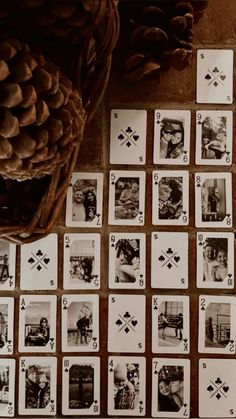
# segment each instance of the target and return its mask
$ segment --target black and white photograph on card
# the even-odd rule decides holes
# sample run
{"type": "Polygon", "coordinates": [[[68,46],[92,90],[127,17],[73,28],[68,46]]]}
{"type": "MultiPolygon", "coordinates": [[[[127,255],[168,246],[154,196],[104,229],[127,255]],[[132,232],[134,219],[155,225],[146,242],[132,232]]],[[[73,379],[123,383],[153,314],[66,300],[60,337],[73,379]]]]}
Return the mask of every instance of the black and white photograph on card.
{"type": "Polygon", "coordinates": [[[14,298],[12,297],[0,297],[0,355],[11,355],[13,352],[13,341],[14,335],[13,336],[14,315],[14,298]]]}
{"type": "Polygon", "coordinates": [[[155,110],[154,140],[154,149],[153,158],[154,164],[178,164],[185,165],[189,164],[189,154],[190,134],[191,112],[186,110],[155,110]]]}
{"type": "Polygon", "coordinates": [[[189,417],[189,401],[190,391],[189,387],[190,381],[190,360],[175,359],[153,358],[153,376],[152,399],[152,417],[189,417]]]}
{"type": "Polygon", "coordinates": [[[20,300],[19,331],[20,329],[19,338],[19,350],[23,352],[55,352],[56,346],[56,302],[57,304],[56,296],[52,295],[21,295],[20,300]]]}
{"type": "Polygon", "coordinates": [[[98,289],[100,286],[100,234],[79,234],[73,233],[64,235],[64,268],[63,285],[64,289],[98,289]]]}
{"type": "Polygon", "coordinates": [[[64,352],[88,352],[90,351],[95,352],[99,350],[99,322],[98,299],[98,295],[79,294],[81,295],[64,295],[62,299],[62,348],[64,352]]]}
{"type": "Polygon", "coordinates": [[[1,358],[0,361],[0,417],[13,417],[15,410],[15,402],[14,398],[15,388],[15,359],[5,359],[1,358]]]}
{"type": "Polygon", "coordinates": [[[188,188],[189,180],[187,171],[153,171],[153,201],[152,205],[153,215],[153,224],[166,225],[164,224],[181,225],[188,225],[188,197],[189,193],[188,188]]]}
{"type": "Polygon", "coordinates": [[[54,357],[29,357],[25,358],[20,358],[20,370],[19,393],[19,414],[35,415],[39,414],[44,415],[56,415],[56,367],[57,359],[54,357]]]}
{"type": "Polygon", "coordinates": [[[199,352],[220,353],[224,353],[235,354],[235,330],[236,323],[235,318],[236,302],[234,297],[218,296],[200,296],[199,301],[199,352]]]}
{"type": "Polygon", "coordinates": [[[111,233],[109,239],[110,243],[109,250],[109,288],[114,288],[141,289],[145,288],[145,261],[146,251],[145,234],[139,233],[111,233]]]}
{"type": "Polygon", "coordinates": [[[147,120],[147,111],[143,109],[142,110],[128,109],[111,109],[110,130],[110,164],[144,165],[146,161],[146,142],[147,120]]]}
{"type": "Polygon", "coordinates": [[[10,290],[14,289],[15,285],[15,279],[16,259],[16,245],[14,245],[5,241],[1,240],[0,241],[0,291],[3,290],[10,290]]]}
{"type": "Polygon", "coordinates": [[[112,171],[110,174],[109,203],[109,224],[118,225],[143,225],[144,223],[145,193],[145,172],[131,171],[133,172],[121,171],[112,171]]]}
{"type": "Polygon", "coordinates": [[[100,371],[100,361],[98,357],[67,357],[63,359],[63,398],[62,407],[64,415],[69,414],[98,415],[100,412],[100,397],[99,393],[100,371]]]}
{"type": "Polygon", "coordinates": [[[152,299],[152,353],[189,353],[189,296],[160,296],[154,295],[152,299]]]}
{"type": "Polygon", "coordinates": [[[151,242],[152,243],[151,250],[151,288],[171,288],[175,289],[177,288],[184,289],[188,288],[188,234],[180,232],[153,232],[151,242]]]}
{"type": "Polygon", "coordinates": [[[200,232],[197,235],[197,286],[200,288],[234,288],[234,237],[233,233],[209,232],[210,233],[200,232]]]}
{"type": "Polygon", "coordinates": [[[233,118],[232,111],[197,111],[196,118],[196,164],[209,165],[232,165],[232,138],[233,118]]]}
{"type": "Polygon", "coordinates": [[[108,414],[112,415],[145,416],[145,358],[141,357],[109,357],[108,382],[108,414]]]}
{"type": "Polygon", "coordinates": [[[84,173],[74,172],[72,175],[71,182],[67,193],[66,208],[66,226],[73,227],[101,227],[102,223],[102,207],[103,185],[103,173],[84,173]]]}

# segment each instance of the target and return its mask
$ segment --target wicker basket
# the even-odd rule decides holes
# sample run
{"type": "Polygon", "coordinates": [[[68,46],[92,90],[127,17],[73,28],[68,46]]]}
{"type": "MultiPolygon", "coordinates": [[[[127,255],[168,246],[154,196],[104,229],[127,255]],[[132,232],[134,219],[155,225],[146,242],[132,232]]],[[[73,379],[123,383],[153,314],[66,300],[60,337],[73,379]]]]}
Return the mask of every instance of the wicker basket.
{"type": "MultiPolygon", "coordinates": [[[[65,199],[71,176],[76,164],[80,145],[83,138],[84,127],[91,120],[104,93],[108,80],[111,62],[111,53],[117,41],[119,30],[119,15],[117,9],[117,0],[95,0],[91,2],[87,0],[80,0],[90,15],[88,22],[78,29],[80,42],[70,45],[64,44],[64,51],[61,47],[60,37],[43,33],[36,37],[32,36],[32,28],[24,32],[19,18],[19,26],[16,16],[20,16],[19,2],[3,2],[5,6],[9,3],[11,5],[5,14],[0,13],[4,18],[0,27],[0,39],[10,36],[9,30],[22,41],[28,41],[27,36],[34,40],[36,46],[40,48],[47,57],[58,65],[71,59],[68,72],[62,70],[71,80],[74,88],[78,91],[81,98],[81,106],[78,113],[79,127],[76,139],[73,143],[73,147],[68,148],[66,163],[55,168],[51,174],[44,173],[38,174],[37,178],[28,179],[20,182],[9,178],[7,171],[0,176],[0,239],[19,244],[31,242],[49,234],[59,215],[65,199]],[[66,55],[69,50],[69,55],[63,57],[63,50],[66,55]],[[60,54],[53,54],[59,50],[60,54]],[[12,23],[8,25],[8,20],[12,23]],[[6,25],[9,29],[5,30],[6,25]]],[[[28,13],[38,17],[41,7],[51,7],[52,2],[48,0],[25,0],[21,2],[23,14],[29,18],[28,13]]],[[[24,180],[24,169],[22,169],[20,178],[24,180]]],[[[77,28],[73,28],[74,33],[77,28]]]]}

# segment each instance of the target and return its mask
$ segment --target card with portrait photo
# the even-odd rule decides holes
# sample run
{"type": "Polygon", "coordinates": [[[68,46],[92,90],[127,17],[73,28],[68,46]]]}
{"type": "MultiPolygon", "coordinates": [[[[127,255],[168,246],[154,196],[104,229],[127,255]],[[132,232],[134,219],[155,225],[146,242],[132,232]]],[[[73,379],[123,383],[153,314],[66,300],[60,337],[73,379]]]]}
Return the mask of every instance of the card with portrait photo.
{"type": "Polygon", "coordinates": [[[16,261],[16,245],[7,242],[3,240],[0,240],[0,292],[5,291],[14,290],[15,286],[15,281],[16,261]]]}
{"type": "Polygon", "coordinates": [[[83,227],[87,228],[89,227],[100,228],[102,224],[103,190],[103,173],[91,173],[73,172],[70,184],[68,189],[66,201],[66,219],[65,224],[69,227],[83,227]]]}
{"type": "Polygon", "coordinates": [[[190,413],[190,362],[188,359],[174,358],[153,358],[152,377],[152,417],[173,417],[175,418],[182,417],[180,418],[189,417],[190,413]]]}
{"type": "Polygon", "coordinates": [[[1,384],[0,399],[0,417],[14,417],[15,413],[15,359],[4,358],[0,358],[0,380],[1,384]]]}
{"type": "Polygon", "coordinates": [[[110,174],[109,199],[109,225],[144,225],[145,213],[145,171],[111,171],[110,174]]]}
{"type": "Polygon", "coordinates": [[[182,353],[186,354],[189,353],[190,348],[189,337],[190,339],[189,330],[190,325],[189,316],[189,296],[163,295],[162,296],[154,295],[152,297],[152,353],[182,353]]]}
{"type": "Polygon", "coordinates": [[[64,235],[64,257],[63,264],[64,262],[63,289],[100,289],[100,234],[92,234],[68,233],[64,235]]]}
{"type": "Polygon", "coordinates": [[[57,289],[58,257],[58,235],[53,233],[45,237],[32,243],[22,245],[20,249],[21,253],[20,274],[20,286],[21,290],[53,290],[57,289]]]}
{"type": "Polygon", "coordinates": [[[155,110],[154,135],[154,147],[153,160],[154,164],[186,165],[189,165],[190,138],[191,112],[187,110],[155,110]]]}
{"type": "Polygon", "coordinates": [[[163,288],[184,289],[188,288],[188,234],[180,232],[153,232],[152,234],[151,269],[151,288],[163,288]]]}
{"type": "Polygon", "coordinates": [[[126,289],[144,289],[146,281],[145,274],[146,246],[146,242],[145,241],[146,237],[144,233],[111,233],[109,239],[109,288],[126,289]]]}
{"type": "Polygon", "coordinates": [[[195,221],[196,227],[224,228],[228,228],[232,227],[232,174],[228,172],[199,172],[195,174],[195,221]]]}
{"type": "Polygon", "coordinates": [[[100,357],[78,357],[72,356],[72,357],[63,357],[62,394],[62,411],[63,415],[76,415],[91,416],[100,414],[100,357]]]}
{"type": "Polygon", "coordinates": [[[45,357],[35,356],[30,357],[21,357],[19,360],[19,415],[32,415],[55,416],[57,403],[56,401],[57,385],[57,358],[50,356],[45,357]]]}
{"type": "Polygon", "coordinates": [[[234,234],[225,232],[197,232],[197,288],[210,288],[214,289],[218,288],[223,289],[230,289],[234,288],[234,234]]]}
{"type": "Polygon", "coordinates": [[[189,221],[189,175],[187,171],[168,171],[161,170],[157,171],[153,171],[153,186],[152,219],[153,225],[188,225],[189,221]]]}
{"type": "Polygon", "coordinates": [[[144,357],[122,356],[110,356],[108,359],[108,415],[131,416],[145,416],[146,408],[146,402],[145,398],[146,388],[146,360],[144,357]]]}
{"type": "Polygon", "coordinates": [[[96,294],[67,294],[62,296],[62,352],[95,352],[99,351],[99,296],[96,294]]]}
{"type": "Polygon", "coordinates": [[[220,111],[212,110],[205,111],[201,110],[196,112],[196,164],[203,165],[232,165],[232,153],[233,131],[233,112],[221,110],[220,111]]]}
{"type": "Polygon", "coordinates": [[[37,295],[20,295],[20,302],[19,325],[19,352],[31,352],[53,353],[56,349],[56,325],[57,297],[54,295],[37,295]]]}
{"type": "Polygon", "coordinates": [[[14,346],[14,297],[0,297],[0,355],[12,355],[14,346]]]}
{"type": "Polygon", "coordinates": [[[210,353],[235,355],[236,321],[236,297],[232,296],[201,295],[199,298],[199,322],[198,345],[198,351],[201,353],[210,353]]]}
{"type": "Polygon", "coordinates": [[[125,109],[111,109],[110,128],[110,164],[127,164],[144,165],[146,161],[146,142],[147,120],[147,110],[125,109]]]}

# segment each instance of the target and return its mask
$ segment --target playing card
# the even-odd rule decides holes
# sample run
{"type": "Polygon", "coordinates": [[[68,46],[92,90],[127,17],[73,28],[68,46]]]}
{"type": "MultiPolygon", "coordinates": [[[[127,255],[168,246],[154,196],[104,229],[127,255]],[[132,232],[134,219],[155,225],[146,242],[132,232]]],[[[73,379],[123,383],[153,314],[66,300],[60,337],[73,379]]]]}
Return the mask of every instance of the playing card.
{"type": "Polygon", "coordinates": [[[108,352],[138,352],[142,353],[145,352],[145,307],[146,297],[143,295],[125,295],[116,294],[112,295],[109,295],[109,304],[108,327],[108,352]]]}
{"type": "Polygon", "coordinates": [[[15,413],[15,360],[7,358],[0,358],[0,380],[1,384],[0,399],[0,417],[14,417],[15,413]]]}
{"type": "Polygon", "coordinates": [[[15,287],[15,278],[16,258],[16,245],[8,243],[8,242],[1,240],[0,241],[0,291],[13,290],[15,287]]]}
{"type": "Polygon", "coordinates": [[[62,411],[63,415],[100,415],[100,357],[73,357],[63,357],[62,394],[62,411]]]}
{"type": "Polygon", "coordinates": [[[208,172],[200,173],[201,172],[195,174],[195,213],[196,227],[208,227],[215,228],[219,227],[222,228],[226,227],[227,228],[232,227],[232,174],[228,172],[227,173],[217,172],[208,172]]]}
{"type": "Polygon", "coordinates": [[[154,164],[158,164],[185,165],[189,164],[190,129],[191,119],[191,112],[186,110],[155,110],[154,135],[154,145],[153,160],[154,164]]]}
{"type": "Polygon", "coordinates": [[[152,235],[151,268],[151,284],[152,288],[171,288],[175,289],[177,288],[184,289],[188,288],[188,233],[170,232],[153,232],[152,235]]]}
{"type": "Polygon", "coordinates": [[[196,112],[196,164],[207,165],[231,165],[232,163],[233,118],[233,112],[220,110],[221,111],[211,110],[203,111],[201,110],[196,112]]]}
{"type": "Polygon", "coordinates": [[[233,103],[233,50],[227,49],[199,49],[197,52],[197,103],[228,104],[233,103]]]}
{"type": "Polygon", "coordinates": [[[127,164],[144,165],[146,161],[146,141],[147,119],[147,110],[112,109],[111,111],[110,128],[110,164],[127,164]]]}
{"type": "Polygon", "coordinates": [[[143,357],[110,356],[108,360],[108,415],[131,416],[145,416],[146,404],[145,397],[146,383],[146,359],[143,357]]]}
{"type": "Polygon", "coordinates": [[[66,203],[66,219],[65,224],[69,227],[86,227],[84,228],[92,227],[99,228],[102,224],[103,187],[103,173],[87,173],[73,172],[70,185],[68,189],[66,203]]]}
{"type": "Polygon", "coordinates": [[[152,214],[153,225],[188,225],[189,221],[189,175],[187,171],[164,171],[160,170],[158,171],[153,171],[153,191],[152,214]]]}
{"type": "Polygon", "coordinates": [[[228,417],[235,417],[236,413],[236,400],[235,396],[236,376],[236,360],[230,359],[199,359],[199,417],[215,417],[219,418],[228,417]]]}
{"type": "Polygon", "coordinates": [[[230,289],[234,288],[234,233],[218,232],[199,232],[197,235],[197,288],[215,288],[230,289]]]}
{"type": "Polygon", "coordinates": [[[56,319],[57,299],[55,295],[37,295],[20,295],[20,302],[19,325],[19,352],[55,352],[56,348],[56,319]]]}
{"type": "Polygon", "coordinates": [[[41,239],[28,244],[21,245],[20,283],[20,288],[23,290],[53,290],[57,289],[57,273],[58,267],[57,263],[58,243],[58,235],[53,233],[41,239]]]}
{"type": "Polygon", "coordinates": [[[144,233],[111,233],[109,237],[109,288],[126,289],[144,289],[146,280],[145,275],[146,244],[145,240],[146,238],[144,233]]]}
{"type": "Polygon", "coordinates": [[[14,342],[13,343],[14,336],[14,332],[13,328],[14,322],[14,298],[10,297],[0,297],[0,355],[9,355],[13,354],[14,342]]]}
{"type": "Polygon", "coordinates": [[[144,225],[145,196],[145,171],[111,171],[110,174],[109,201],[109,224],[116,225],[144,225]]]}
{"type": "Polygon", "coordinates": [[[152,353],[189,353],[190,348],[189,345],[189,296],[176,296],[164,295],[160,296],[154,295],[152,297],[152,353]]]}
{"type": "Polygon", "coordinates": [[[153,358],[152,381],[152,417],[173,417],[175,418],[180,417],[189,417],[190,407],[190,362],[188,359],[172,358],[153,358]]]}
{"type": "Polygon", "coordinates": [[[231,296],[201,295],[199,298],[199,328],[198,351],[201,353],[207,353],[235,354],[235,345],[236,323],[236,297],[231,296]]]}
{"type": "Polygon", "coordinates": [[[57,357],[36,357],[21,357],[19,361],[19,415],[46,415],[52,416],[56,415],[56,391],[57,393],[56,385],[57,381],[56,377],[57,373],[57,357]]]}
{"type": "Polygon", "coordinates": [[[100,234],[85,234],[73,233],[64,235],[64,259],[63,261],[64,265],[63,288],[66,289],[100,289],[100,234]]]}
{"type": "Polygon", "coordinates": [[[99,351],[99,296],[92,294],[68,294],[62,296],[62,352],[95,352],[99,351]]]}

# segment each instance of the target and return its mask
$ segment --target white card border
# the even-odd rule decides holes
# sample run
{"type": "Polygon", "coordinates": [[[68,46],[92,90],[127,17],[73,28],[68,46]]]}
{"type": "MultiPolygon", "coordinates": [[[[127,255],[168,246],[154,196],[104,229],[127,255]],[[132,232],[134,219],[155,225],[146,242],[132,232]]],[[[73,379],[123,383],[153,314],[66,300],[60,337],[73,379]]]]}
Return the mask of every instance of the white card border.
{"type": "Polygon", "coordinates": [[[0,358],[0,366],[4,367],[9,366],[9,372],[10,370],[9,377],[9,390],[8,403],[6,404],[7,408],[7,411],[9,408],[10,412],[9,413],[1,414],[1,410],[0,413],[0,417],[14,417],[15,415],[15,375],[16,363],[15,359],[7,358],[0,358]],[[10,403],[13,403],[9,406],[8,406],[10,401],[10,403]]]}
{"type": "Polygon", "coordinates": [[[0,348],[0,356],[5,355],[11,355],[13,354],[14,344],[14,298],[12,297],[7,297],[1,296],[0,299],[0,304],[6,304],[8,307],[8,311],[7,309],[8,314],[7,327],[7,337],[8,341],[7,341],[3,348],[0,348]],[[12,342],[10,343],[6,343],[8,342],[12,342]]]}

